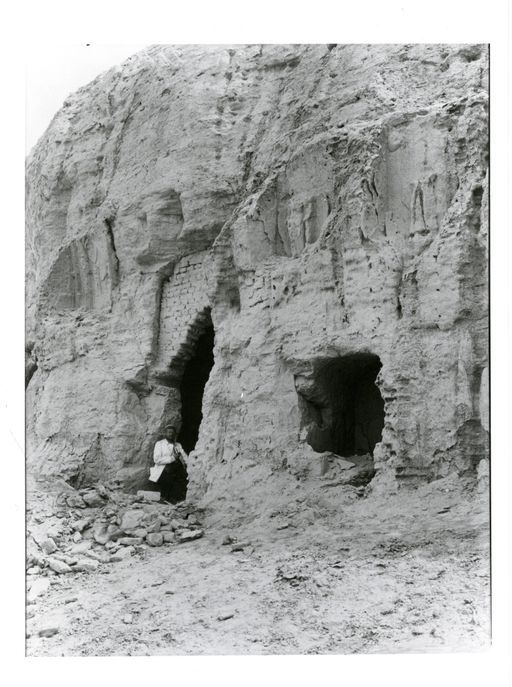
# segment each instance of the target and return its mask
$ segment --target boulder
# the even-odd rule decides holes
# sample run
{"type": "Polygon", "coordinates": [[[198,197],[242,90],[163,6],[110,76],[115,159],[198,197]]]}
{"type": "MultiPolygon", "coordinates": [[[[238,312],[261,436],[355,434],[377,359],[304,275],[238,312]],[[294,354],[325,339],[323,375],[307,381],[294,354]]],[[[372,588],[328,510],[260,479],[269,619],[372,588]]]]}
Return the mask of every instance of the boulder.
{"type": "Polygon", "coordinates": [[[143,540],[141,537],[137,537],[127,536],[126,537],[122,537],[117,540],[120,545],[125,546],[132,546],[142,544],[143,540]]]}
{"type": "Polygon", "coordinates": [[[149,533],[146,537],[146,541],[149,545],[153,547],[157,547],[162,545],[164,541],[164,538],[162,534],[158,532],[152,532],[154,533],[149,533]]]}
{"type": "Polygon", "coordinates": [[[160,492],[156,491],[148,491],[140,490],[136,492],[138,498],[147,502],[159,502],[161,498],[160,492]]]}
{"type": "Polygon", "coordinates": [[[182,543],[189,542],[200,538],[204,536],[204,531],[201,529],[197,529],[193,530],[188,530],[177,533],[177,542],[182,543]]]}
{"type": "Polygon", "coordinates": [[[57,546],[55,542],[52,538],[46,538],[48,539],[44,539],[39,543],[40,547],[44,553],[48,555],[53,553],[57,551],[57,546]]]}
{"type": "Polygon", "coordinates": [[[78,494],[72,494],[66,497],[66,501],[67,505],[71,508],[86,508],[87,505],[83,498],[78,494]]]}
{"type": "Polygon", "coordinates": [[[97,491],[94,491],[85,493],[82,497],[87,506],[92,507],[100,507],[104,506],[104,500],[97,491]]]}
{"type": "Polygon", "coordinates": [[[75,554],[80,554],[91,549],[93,543],[89,540],[85,540],[78,543],[74,545],[70,548],[70,553],[75,554]]]}
{"type": "Polygon", "coordinates": [[[121,548],[116,552],[110,556],[109,561],[112,562],[118,562],[126,559],[131,557],[135,552],[134,546],[127,546],[121,548]]]}
{"type": "Polygon", "coordinates": [[[85,528],[89,526],[91,522],[91,518],[83,518],[71,523],[72,528],[76,530],[78,532],[82,532],[85,528]]]}
{"type": "Polygon", "coordinates": [[[53,571],[58,574],[63,574],[67,573],[72,572],[72,568],[66,563],[56,558],[48,558],[48,567],[53,571]]]}
{"type": "Polygon", "coordinates": [[[96,523],[93,527],[93,537],[96,542],[103,545],[112,538],[108,532],[108,525],[105,523],[96,523]]]}
{"type": "Polygon", "coordinates": [[[38,632],[38,636],[45,638],[49,638],[59,633],[59,628],[55,626],[53,626],[49,627],[41,628],[38,632]]]}
{"type": "Polygon", "coordinates": [[[73,569],[74,571],[83,572],[93,572],[98,570],[100,564],[99,561],[89,558],[80,558],[77,562],[73,569]]]}
{"type": "Polygon", "coordinates": [[[120,529],[126,532],[132,530],[134,530],[140,527],[142,520],[144,516],[144,512],[140,510],[134,509],[125,512],[122,516],[120,525],[120,529]]]}

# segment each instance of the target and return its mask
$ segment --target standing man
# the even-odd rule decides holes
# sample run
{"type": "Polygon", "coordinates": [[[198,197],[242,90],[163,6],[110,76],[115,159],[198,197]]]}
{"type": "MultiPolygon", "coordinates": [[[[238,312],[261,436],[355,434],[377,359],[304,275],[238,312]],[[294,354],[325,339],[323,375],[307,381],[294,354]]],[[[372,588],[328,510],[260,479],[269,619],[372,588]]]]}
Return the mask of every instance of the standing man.
{"type": "Polygon", "coordinates": [[[154,465],[150,470],[150,481],[155,482],[159,488],[163,499],[175,503],[184,500],[188,481],[187,476],[186,455],[182,447],[176,440],[176,428],[172,425],[166,425],[163,437],[155,445],[153,455],[154,465]]]}

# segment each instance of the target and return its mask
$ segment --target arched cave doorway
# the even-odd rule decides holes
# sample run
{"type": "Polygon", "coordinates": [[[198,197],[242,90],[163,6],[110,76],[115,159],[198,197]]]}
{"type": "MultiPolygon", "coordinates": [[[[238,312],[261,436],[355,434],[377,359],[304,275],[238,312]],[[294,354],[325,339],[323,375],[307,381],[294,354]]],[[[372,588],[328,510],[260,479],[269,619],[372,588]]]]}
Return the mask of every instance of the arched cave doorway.
{"type": "Polygon", "coordinates": [[[214,343],[214,328],[210,321],[196,342],[193,356],[186,362],[180,385],[181,403],[181,427],[178,439],[187,454],[194,449],[198,439],[200,425],[202,420],[202,405],[204,389],[214,363],[213,349],[214,343]]]}
{"type": "Polygon", "coordinates": [[[340,456],[347,457],[368,454],[372,456],[376,444],[381,440],[384,423],[384,402],[376,383],[378,373],[382,365],[377,355],[366,353],[359,353],[336,358],[322,359],[315,362],[312,375],[296,377],[296,385],[302,417],[302,423],[308,430],[307,441],[316,452],[331,452],[340,456]]]}
{"type": "MultiPolygon", "coordinates": [[[[173,360],[166,375],[159,377],[169,388],[169,396],[162,421],[162,432],[166,426],[171,425],[178,429],[177,441],[181,444],[187,455],[195,448],[202,420],[202,406],[204,390],[214,363],[213,349],[215,336],[209,307],[199,313],[190,326],[180,351],[173,360]]],[[[175,504],[186,499],[188,480],[187,469],[178,461],[174,461],[163,473],[156,486],[165,500],[175,504]]]]}

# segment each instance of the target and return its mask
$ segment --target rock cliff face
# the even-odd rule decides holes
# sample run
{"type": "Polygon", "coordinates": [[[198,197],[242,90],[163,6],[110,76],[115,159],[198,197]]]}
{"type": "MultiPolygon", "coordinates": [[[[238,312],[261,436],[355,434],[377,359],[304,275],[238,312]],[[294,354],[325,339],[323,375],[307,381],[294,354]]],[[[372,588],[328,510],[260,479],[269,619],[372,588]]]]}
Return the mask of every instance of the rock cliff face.
{"type": "Polygon", "coordinates": [[[480,46],[155,46],[136,55],[70,96],[29,158],[27,214],[27,444],[29,472],[63,476],[75,485],[115,477],[129,486],[143,486],[155,439],[168,421],[177,425],[189,458],[189,496],[256,493],[278,478],[281,484],[306,481],[342,457],[370,460],[378,477],[418,480],[473,472],[488,452],[487,327],[487,50],[480,46]]]}

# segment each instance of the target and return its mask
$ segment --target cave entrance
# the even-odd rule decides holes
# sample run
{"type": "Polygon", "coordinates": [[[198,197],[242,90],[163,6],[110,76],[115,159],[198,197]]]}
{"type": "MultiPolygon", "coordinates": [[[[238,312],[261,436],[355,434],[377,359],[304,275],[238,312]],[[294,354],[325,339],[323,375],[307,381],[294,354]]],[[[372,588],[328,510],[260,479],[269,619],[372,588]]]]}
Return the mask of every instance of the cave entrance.
{"type": "Polygon", "coordinates": [[[181,405],[181,428],[177,439],[187,454],[193,450],[197,442],[202,418],[202,404],[205,385],[208,380],[214,361],[213,349],[214,343],[214,328],[210,321],[203,330],[195,344],[193,353],[185,365],[180,385],[181,405]]]}
{"type": "Polygon", "coordinates": [[[307,441],[316,452],[331,452],[340,456],[347,457],[368,454],[372,456],[376,444],[381,440],[384,423],[384,402],[376,383],[378,373],[382,365],[377,355],[358,353],[341,357],[320,360],[315,362],[312,375],[305,377],[296,377],[296,387],[299,395],[303,426],[308,427],[307,441]]]}

